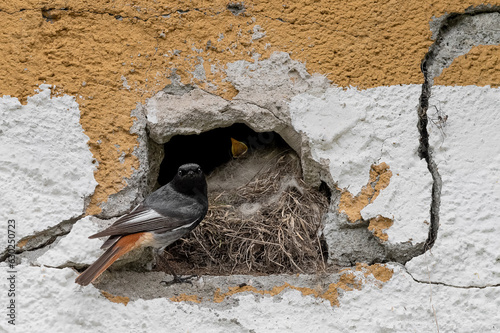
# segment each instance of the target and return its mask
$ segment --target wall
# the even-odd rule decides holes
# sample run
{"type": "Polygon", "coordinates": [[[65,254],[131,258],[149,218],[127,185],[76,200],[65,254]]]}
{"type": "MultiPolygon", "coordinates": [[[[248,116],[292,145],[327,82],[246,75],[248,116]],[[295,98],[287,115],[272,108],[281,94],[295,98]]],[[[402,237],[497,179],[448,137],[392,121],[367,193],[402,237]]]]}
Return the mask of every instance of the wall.
{"type": "MultiPolygon", "coordinates": [[[[22,331],[152,331],[167,327],[172,331],[298,331],[310,330],[404,332],[411,330],[449,332],[494,331],[500,326],[500,260],[496,238],[500,204],[498,127],[500,31],[498,3],[475,1],[296,1],[292,3],[265,1],[237,3],[217,1],[48,1],[13,1],[0,5],[0,121],[3,221],[16,220],[18,324],[22,331]],[[281,134],[302,158],[305,179],[313,185],[325,181],[334,193],[323,231],[329,247],[329,265],[342,268],[322,275],[204,277],[190,286],[160,287],[157,272],[114,271],[96,286],[81,287],[73,282],[77,274],[72,268],[91,263],[99,254],[100,241],[86,239],[142,199],[151,188],[150,170],[157,168],[162,144],[174,135],[200,132],[244,121],[256,130],[273,130],[281,134]]],[[[9,268],[4,251],[1,266],[5,276],[9,268]]],[[[2,229],[1,244],[7,244],[9,231],[2,229]]],[[[2,320],[0,326],[13,332],[13,326],[2,320]]]]}

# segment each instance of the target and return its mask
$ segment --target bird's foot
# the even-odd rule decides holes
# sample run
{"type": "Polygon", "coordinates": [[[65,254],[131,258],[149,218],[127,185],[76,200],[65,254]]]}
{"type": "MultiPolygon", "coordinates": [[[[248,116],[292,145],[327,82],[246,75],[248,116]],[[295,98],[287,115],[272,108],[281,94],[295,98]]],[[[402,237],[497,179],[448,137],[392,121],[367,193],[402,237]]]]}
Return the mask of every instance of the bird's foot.
{"type": "Polygon", "coordinates": [[[185,277],[180,277],[176,275],[175,275],[173,279],[171,281],[167,281],[163,280],[159,283],[165,286],[170,286],[174,284],[187,283],[192,284],[191,278],[192,279],[198,277],[197,275],[192,275],[185,277]]]}

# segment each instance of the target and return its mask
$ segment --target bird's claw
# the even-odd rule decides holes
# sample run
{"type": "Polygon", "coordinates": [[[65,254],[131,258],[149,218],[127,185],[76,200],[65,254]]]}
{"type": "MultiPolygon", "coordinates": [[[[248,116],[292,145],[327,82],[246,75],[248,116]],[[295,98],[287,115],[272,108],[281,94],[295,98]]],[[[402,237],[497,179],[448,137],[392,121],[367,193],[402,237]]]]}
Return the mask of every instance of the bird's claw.
{"type": "Polygon", "coordinates": [[[170,286],[174,284],[187,283],[192,284],[191,278],[192,279],[197,277],[197,275],[189,275],[191,276],[184,277],[174,276],[174,278],[170,281],[161,280],[160,284],[162,284],[165,286],[170,286]]]}

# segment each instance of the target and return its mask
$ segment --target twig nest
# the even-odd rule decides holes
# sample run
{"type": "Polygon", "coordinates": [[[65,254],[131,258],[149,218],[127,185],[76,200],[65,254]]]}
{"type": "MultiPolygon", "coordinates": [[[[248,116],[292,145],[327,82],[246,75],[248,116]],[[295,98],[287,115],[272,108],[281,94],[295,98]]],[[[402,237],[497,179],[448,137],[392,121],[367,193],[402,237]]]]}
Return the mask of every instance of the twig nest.
{"type": "Polygon", "coordinates": [[[210,207],[204,221],[186,238],[178,242],[168,249],[169,254],[175,259],[187,258],[186,262],[189,266],[184,269],[185,273],[217,274],[280,273],[290,273],[309,272],[324,268],[323,250],[321,245],[322,225],[322,218],[328,207],[328,199],[316,189],[312,188],[302,180],[300,162],[299,158],[293,151],[275,148],[268,148],[251,152],[218,168],[208,178],[210,207]]]}

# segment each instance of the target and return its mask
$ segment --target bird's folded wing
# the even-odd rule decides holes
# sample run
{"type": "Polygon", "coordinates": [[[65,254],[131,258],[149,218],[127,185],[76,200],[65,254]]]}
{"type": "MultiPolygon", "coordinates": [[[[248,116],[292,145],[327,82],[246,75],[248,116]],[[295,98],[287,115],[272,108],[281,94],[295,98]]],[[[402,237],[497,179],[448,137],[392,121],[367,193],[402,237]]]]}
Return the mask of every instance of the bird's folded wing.
{"type": "Polygon", "coordinates": [[[198,214],[190,214],[186,212],[181,216],[178,214],[174,214],[177,216],[164,216],[151,208],[143,206],[139,206],[130,213],[122,217],[112,225],[106,229],[89,237],[90,238],[94,238],[117,235],[123,235],[140,232],[153,231],[165,232],[179,228],[185,227],[187,228],[197,221],[199,217],[198,214]]]}

